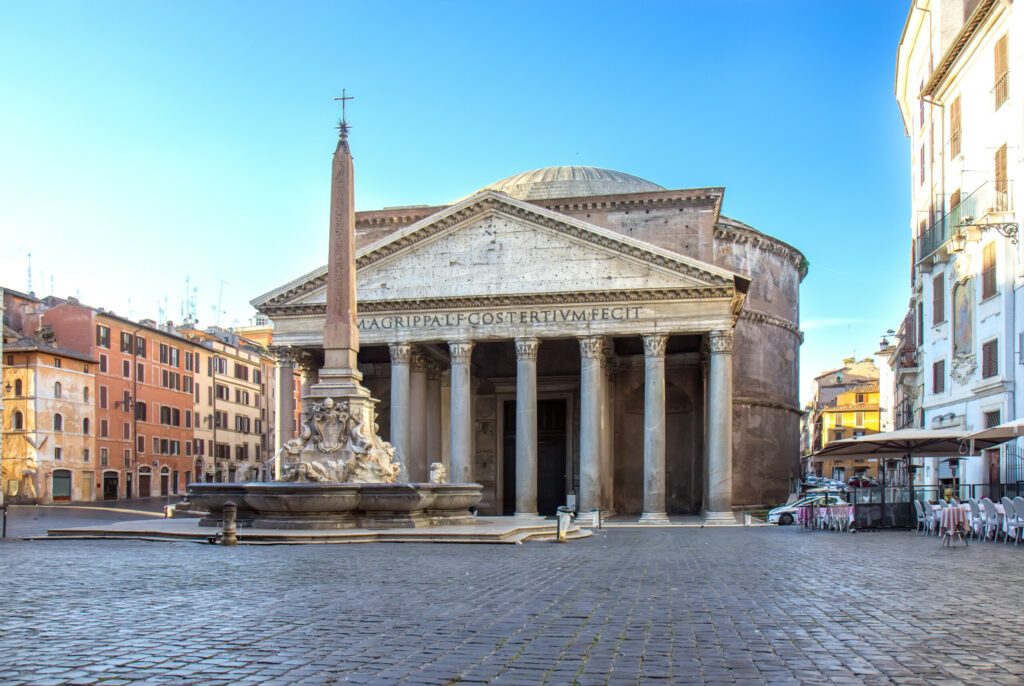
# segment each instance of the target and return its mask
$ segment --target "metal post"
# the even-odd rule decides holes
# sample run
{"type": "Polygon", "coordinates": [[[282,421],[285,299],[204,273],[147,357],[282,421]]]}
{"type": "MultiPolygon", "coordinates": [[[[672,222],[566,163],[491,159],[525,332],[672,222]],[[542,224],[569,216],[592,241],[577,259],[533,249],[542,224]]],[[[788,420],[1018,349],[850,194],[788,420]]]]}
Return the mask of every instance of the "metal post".
{"type": "Polygon", "coordinates": [[[236,525],[237,519],[237,504],[232,501],[227,501],[223,507],[223,529],[222,533],[221,544],[227,546],[233,546],[237,545],[237,529],[236,525]]]}

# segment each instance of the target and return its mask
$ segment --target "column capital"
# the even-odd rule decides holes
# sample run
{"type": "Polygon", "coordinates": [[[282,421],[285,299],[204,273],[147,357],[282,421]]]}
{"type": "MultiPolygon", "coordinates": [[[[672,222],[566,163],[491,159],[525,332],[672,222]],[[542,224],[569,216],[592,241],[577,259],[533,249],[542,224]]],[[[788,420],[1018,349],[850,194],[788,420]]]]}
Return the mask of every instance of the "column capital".
{"type": "Polygon", "coordinates": [[[411,372],[426,372],[428,367],[428,359],[420,350],[412,350],[410,357],[411,372]]]}
{"type": "Polygon", "coordinates": [[[303,375],[308,375],[316,371],[315,364],[315,359],[312,353],[304,350],[301,350],[295,353],[294,358],[295,365],[303,375]]]}
{"type": "Polygon", "coordinates": [[[291,366],[294,360],[294,352],[291,345],[271,345],[267,347],[269,353],[274,359],[278,366],[291,366]]]}
{"type": "Polygon", "coordinates": [[[645,357],[664,357],[667,347],[668,335],[664,334],[649,334],[643,336],[644,351],[645,357]]]}
{"type": "Polygon", "coordinates": [[[392,343],[388,345],[392,364],[409,365],[411,356],[411,345],[407,343],[392,343]]]}
{"type": "Polygon", "coordinates": [[[734,334],[732,331],[719,330],[710,332],[708,336],[709,348],[711,354],[731,354],[733,350],[734,334]]]}
{"type": "Polygon", "coordinates": [[[474,345],[472,341],[454,341],[449,343],[450,356],[452,364],[469,364],[471,359],[472,350],[474,345]]]}
{"type": "Polygon", "coordinates": [[[428,361],[426,365],[426,371],[428,380],[439,380],[441,377],[441,367],[436,363],[432,361],[428,361]]]}
{"type": "Polygon", "coordinates": [[[536,360],[539,346],[539,342],[538,338],[527,337],[515,339],[515,347],[517,360],[530,361],[536,360]]]}
{"type": "Polygon", "coordinates": [[[586,358],[595,358],[603,361],[604,354],[605,340],[603,336],[593,336],[589,337],[583,337],[579,339],[581,357],[586,358]]]}

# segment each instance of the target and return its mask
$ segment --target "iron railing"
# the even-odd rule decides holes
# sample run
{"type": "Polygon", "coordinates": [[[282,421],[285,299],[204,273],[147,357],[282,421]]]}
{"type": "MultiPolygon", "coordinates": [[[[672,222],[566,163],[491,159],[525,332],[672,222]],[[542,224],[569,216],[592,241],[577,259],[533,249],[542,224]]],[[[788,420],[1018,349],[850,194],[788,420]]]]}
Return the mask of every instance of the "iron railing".
{"type": "Polygon", "coordinates": [[[1012,210],[1012,185],[1010,181],[1000,180],[987,182],[965,197],[947,213],[916,239],[917,250],[916,261],[920,262],[937,251],[950,240],[960,225],[968,218],[975,222],[993,212],[1008,212],[1012,210]]]}

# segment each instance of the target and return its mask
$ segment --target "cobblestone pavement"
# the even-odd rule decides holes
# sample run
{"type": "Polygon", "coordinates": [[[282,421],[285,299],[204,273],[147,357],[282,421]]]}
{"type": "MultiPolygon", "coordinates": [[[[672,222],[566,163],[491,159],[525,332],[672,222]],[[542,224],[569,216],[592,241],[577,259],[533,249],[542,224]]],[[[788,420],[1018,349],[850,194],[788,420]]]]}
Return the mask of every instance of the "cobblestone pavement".
{"type": "Polygon", "coordinates": [[[989,543],[942,550],[937,540],[903,532],[845,534],[805,533],[790,529],[618,529],[578,542],[496,546],[407,544],[219,547],[184,543],[106,542],[11,542],[1,545],[0,684],[294,684],[371,683],[622,684],[651,683],[1024,684],[1024,633],[1020,633],[1024,548],[989,543]]]}

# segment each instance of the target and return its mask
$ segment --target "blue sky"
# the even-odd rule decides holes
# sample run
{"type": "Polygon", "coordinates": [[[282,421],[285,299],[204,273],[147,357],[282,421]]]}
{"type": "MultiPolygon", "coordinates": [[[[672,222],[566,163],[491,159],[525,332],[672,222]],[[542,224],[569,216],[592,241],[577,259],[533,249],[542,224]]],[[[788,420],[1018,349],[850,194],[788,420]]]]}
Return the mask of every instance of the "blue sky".
{"type": "Polygon", "coordinates": [[[721,185],[727,188],[724,212],[801,248],[812,265],[802,289],[802,384],[848,355],[870,355],[884,331],[899,324],[909,295],[909,148],[893,95],[894,58],[908,3],[895,0],[736,0],[656,2],[376,2],[11,2],[0,4],[0,64],[0,284],[24,290],[29,251],[36,293],[74,296],[136,318],[180,315],[186,276],[197,290],[200,323],[247,323],[250,299],[323,263],[337,92],[344,87],[357,97],[350,107],[359,209],[448,202],[504,176],[557,163],[591,165],[627,171],[670,188],[721,185]]]}

